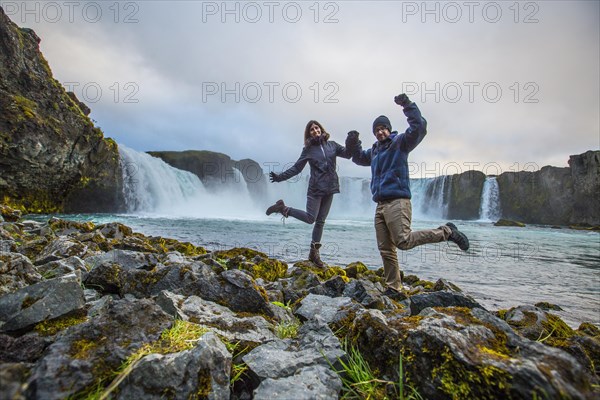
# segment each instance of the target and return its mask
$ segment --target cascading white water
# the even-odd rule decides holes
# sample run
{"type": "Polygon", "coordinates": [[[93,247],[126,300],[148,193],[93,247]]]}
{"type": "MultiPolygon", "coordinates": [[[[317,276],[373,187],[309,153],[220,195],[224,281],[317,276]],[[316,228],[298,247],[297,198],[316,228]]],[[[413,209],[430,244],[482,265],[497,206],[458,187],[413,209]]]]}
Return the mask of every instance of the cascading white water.
{"type": "Polygon", "coordinates": [[[499,188],[496,177],[486,177],[486,179],[483,186],[482,195],[480,206],[480,220],[487,221],[495,221],[499,219],[501,210],[500,207],[500,203],[499,188]]]}
{"type": "Polygon", "coordinates": [[[253,202],[240,172],[235,169],[229,178],[220,185],[218,190],[209,192],[195,174],[174,168],[158,158],[130,149],[123,145],[119,145],[121,160],[125,201],[128,213],[164,216],[226,218],[255,218],[262,214],[253,202]]]}
{"type": "MultiPolygon", "coordinates": [[[[279,198],[284,199],[287,205],[305,210],[309,174],[303,174],[281,183],[267,183],[266,193],[263,200],[258,201],[251,196],[242,174],[236,169],[229,171],[218,181],[211,181],[207,188],[195,174],[174,168],[158,158],[119,145],[124,185],[124,194],[128,213],[161,216],[249,219],[266,218],[264,211],[279,198]]],[[[335,196],[330,214],[331,218],[342,219],[351,218],[372,219],[375,207],[370,190],[370,179],[362,178],[340,177],[340,193],[335,196]]],[[[413,217],[418,219],[441,218],[445,213],[444,193],[447,177],[424,179],[411,179],[411,189],[413,196],[413,217]]]]}
{"type": "Polygon", "coordinates": [[[446,193],[448,189],[448,176],[440,176],[435,178],[427,178],[411,180],[411,186],[413,209],[413,216],[425,219],[429,218],[438,219],[446,218],[448,204],[446,200],[446,193]]]}

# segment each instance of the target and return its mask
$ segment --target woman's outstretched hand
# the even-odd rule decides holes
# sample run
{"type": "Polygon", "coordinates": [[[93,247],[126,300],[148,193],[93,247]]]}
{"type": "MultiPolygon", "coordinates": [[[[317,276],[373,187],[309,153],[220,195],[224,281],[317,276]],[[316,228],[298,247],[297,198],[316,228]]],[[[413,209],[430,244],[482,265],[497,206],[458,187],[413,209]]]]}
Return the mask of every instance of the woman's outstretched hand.
{"type": "Polygon", "coordinates": [[[280,182],[281,180],[279,175],[273,172],[271,172],[269,173],[270,181],[273,182],[280,182]]]}

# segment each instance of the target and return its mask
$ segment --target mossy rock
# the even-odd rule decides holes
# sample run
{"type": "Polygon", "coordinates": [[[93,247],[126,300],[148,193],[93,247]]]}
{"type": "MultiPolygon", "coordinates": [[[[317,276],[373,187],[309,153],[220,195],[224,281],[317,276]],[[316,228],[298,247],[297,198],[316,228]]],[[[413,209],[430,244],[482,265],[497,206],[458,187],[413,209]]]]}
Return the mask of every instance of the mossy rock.
{"type": "Polygon", "coordinates": [[[575,224],[569,226],[570,229],[579,230],[591,231],[600,232],[600,225],[595,225],[595,226],[588,224],[575,224]]]}
{"type": "Polygon", "coordinates": [[[84,322],[88,321],[87,313],[84,311],[78,311],[71,314],[62,316],[54,319],[50,320],[43,321],[39,323],[34,327],[34,331],[38,332],[42,336],[53,336],[71,326],[77,325],[84,322]]]}
{"type": "Polygon", "coordinates": [[[527,226],[523,223],[518,221],[514,221],[505,219],[501,219],[494,223],[494,226],[505,227],[525,227],[527,226]]]}
{"type": "Polygon", "coordinates": [[[208,253],[203,247],[196,246],[189,242],[181,242],[177,240],[168,238],[158,237],[150,237],[148,240],[149,244],[159,253],[167,253],[172,251],[176,251],[180,253],[185,256],[194,257],[208,253]]]}
{"type": "Polygon", "coordinates": [[[424,288],[426,291],[430,291],[434,290],[435,284],[435,283],[430,281],[424,280],[416,280],[418,281],[412,283],[411,286],[416,288],[416,287],[420,286],[424,288]]]}
{"type": "Polygon", "coordinates": [[[255,250],[247,248],[234,248],[227,250],[216,251],[212,254],[214,254],[215,258],[228,260],[236,257],[240,255],[244,257],[248,260],[252,260],[255,257],[259,257],[264,259],[268,259],[268,255],[262,252],[255,250]]]}
{"type": "Polygon", "coordinates": [[[261,278],[267,281],[275,281],[281,278],[285,277],[288,268],[287,264],[275,259],[264,259],[253,265],[249,271],[255,279],[261,278]]]}
{"type": "Polygon", "coordinates": [[[581,324],[577,330],[578,333],[597,338],[600,340],[600,328],[597,326],[593,324],[588,322],[585,322],[581,324]]]}
{"type": "Polygon", "coordinates": [[[49,220],[48,223],[50,227],[55,233],[59,233],[67,231],[70,232],[75,232],[88,233],[93,231],[97,227],[91,222],[81,222],[58,219],[52,218],[54,219],[49,220]]]}
{"type": "Polygon", "coordinates": [[[559,306],[548,302],[539,302],[535,304],[535,306],[543,310],[547,311],[551,310],[560,311],[564,310],[559,306]]]}
{"type": "Polygon", "coordinates": [[[10,222],[16,222],[21,218],[22,214],[22,212],[18,210],[12,208],[6,205],[0,204],[0,214],[4,219],[5,221],[10,222]]]}
{"type": "Polygon", "coordinates": [[[294,267],[301,269],[305,271],[309,271],[313,273],[318,276],[319,280],[325,281],[337,275],[341,277],[346,283],[350,281],[346,274],[345,270],[338,266],[332,266],[324,268],[320,268],[310,261],[306,260],[304,261],[300,261],[294,264],[294,267]]]}
{"type": "Polygon", "coordinates": [[[369,271],[367,266],[363,263],[359,261],[358,262],[354,262],[347,265],[345,269],[344,268],[347,277],[355,279],[357,278],[362,274],[367,273],[365,272],[369,271]]]}

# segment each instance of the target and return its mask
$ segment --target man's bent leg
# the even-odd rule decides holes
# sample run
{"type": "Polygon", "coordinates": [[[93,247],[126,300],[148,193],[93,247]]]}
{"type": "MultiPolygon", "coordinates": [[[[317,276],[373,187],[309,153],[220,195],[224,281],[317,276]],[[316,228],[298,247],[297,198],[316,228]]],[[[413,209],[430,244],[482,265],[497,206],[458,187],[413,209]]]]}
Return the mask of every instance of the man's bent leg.
{"type": "Polygon", "coordinates": [[[384,270],[384,274],[386,285],[400,291],[402,288],[401,277],[397,257],[397,250],[387,226],[384,214],[384,207],[387,205],[378,205],[375,214],[375,228],[378,248],[383,262],[384,270]]]}
{"type": "Polygon", "coordinates": [[[397,247],[403,250],[408,250],[420,245],[431,243],[436,243],[448,240],[451,233],[451,229],[445,225],[435,229],[415,231],[411,231],[412,213],[412,207],[410,199],[397,199],[390,202],[385,212],[385,217],[388,229],[397,247]]]}

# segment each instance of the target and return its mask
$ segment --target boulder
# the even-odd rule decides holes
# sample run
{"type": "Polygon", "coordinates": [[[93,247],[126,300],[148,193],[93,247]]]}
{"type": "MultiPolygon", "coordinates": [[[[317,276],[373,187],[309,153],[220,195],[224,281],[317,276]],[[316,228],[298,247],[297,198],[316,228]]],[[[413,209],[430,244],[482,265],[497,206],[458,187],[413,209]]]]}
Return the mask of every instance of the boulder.
{"type": "Polygon", "coordinates": [[[150,300],[124,300],[105,302],[88,321],[72,327],[59,336],[55,342],[49,346],[41,360],[36,364],[29,382],[27,398],[43,400],[62,399],[91,390],[98,384],[102,383],[105,385],[113,379],[115,373],[128,357],[146,343],[152,342],[158,339],[162,331],[171,325],[172,319],[150,300]]]}
{"type": "Polygon", "coordinates": [[[197,296],[184,297],[163,290],[157,297],[157,302],[165,311],[174,316],[207,327],[233,343],[237,342],[252,343],[256,344],[275,339],[271,325],[262,316],[238,316],[228,308],[210,301],[205,300],[197,296]]]}
{"type": "Polygon", "coordinates": [[[323,320],[317,318],[304,324],[299,331],[297,339],[274,340],[255,348],[242,358],[250,370],[261,382],[269,378],[276,379],[288,377],[309,366],[320,365],[327,367],[338,364],[338,359],[344,356],[344,352],[341,348],[339,341],[323,320]]]}
{"type": "Polygon", "coordinates": [[[59,237],[48,244],[36,258],[35,263],[37,266],[61,259],[75,256],[83,258],[87,251],[87,246],[80,242],[64,237],[59,237]]]}
{"type": "Polygon", "coordinates": [[[418,315],[423,310],[429,307],[456,307],[479,308],[483,308],[482,306],[469,296],[459,292],[441,291],[436,291],[438,292],[425,293],[412,296],[409,298],[411,315],[418,315]]]}
{"type": "Polygon", "coordinates": [[[363,307],[354,302],[348,297],[341,297],[333,298],[321,295],[310,294],[300,301],[300,306],[295,312],[296,316],[305,321],[318,316],[321,319],[327,323],[335,322],[340,316],[342,310],[357,310],[363,307]]]}
{"type": "Polygon", "coordinates": [[[42,265],[37,266],[36,269],[39,273],[46,277],[46,279],[57,277],[69,274],[74,272],[78,270],[82,273],[82,277],[85,277],[88,271],[85,263],[80,257],[76,256],[66,258],[57,260],[58,261],[52,261],[42,265]]]}
{"type": "Polygon", "coordinates": [[[518,221],[514,221],[506,219],[500,219],[494,223],[494,226],[505,227],[524,227],[527,226],[523,223],[518,221]]]}
{"type": "Polygon", "coordinates": [[[359,280],[354,280],[347,284],[342,295],[353,299],[367,308],[384,309],[384,302],[382,296],[383,288],[379,284],[379,288],[370,281],[361,279],[359,280]]]}
{"type": "Polygon", "coordinates": [[[177,292],[184,295],[196,295],[206,300],[212,301],[227,307],[233,311],[240,312],[246,312],[263,315],[267,317],[274,317],[268,297],[263,288],[256,285],[255,281],[247,274],[239,270],[225,270],[218,277],[207,265],[201,269],[201,275],[198,275],[196,280],[187,284],[177,292]]]}
{"type": "Polygon", "coordinates": [[[59,317],[82,308],[85,304],[80,275],[78,271],[73,274],[41,282],[26,287],[16,292],[0,297],[0,332],[15,331],[29,328],[42,321],[59,317]]]}
{"type": "Polygon", "coordinates": [[[32,333],[17,337],[16,338],[5,334],[0,334],[0,362],[13,362],[17,363],[19,362],[34,363],[40,358],[47,347],[51,342],[47,339],[41,336],[36,333],[32,333]]]}
{"type": "Polygon", "coordinates": [[[231,356],[225,346],[214,333],[208,332],[201,337],[197,344],[193,349],[171,354],[151,354],[144,357],[136,364],[125,381],[120,385],[118,395],[114,398],[123,400],[132,399],[163,399],[167,396],[173,399],[186,400],[192,398],[229,399],[230,393],[229,389],[231,364],[231,356]]]}
{"type": "Polygon", "coordinates": [[[124,270],[137,269],[145,269],[150,270],[158,264],[157,256],[155,254],[126,250],[116,249],[85,258],[85,262],[90,270],[91,270],[100,265],[106,263],[115,263],[120,265],[124,270]]]}
{"type": "Polygon", "coordinates": [[[283,399],[306,400],[311,400],[315,399],[322,400],[337,399],[342,388],[342,382],[338,375],[328,367],[321,365],[315,365],[299,369],[295,374],[279,379],[268,378],[263,381],[254,392],[254,400],[261,400],[283,399]]]}
{"type": "Polygon", "coordinates": [[[10,293],[12,293],[29,285],[42,281],[43,277],[34,267],[29,258],[19,253],[3,252],[0,255],[0,296],[10,293]]]}
{"type": "Polygon", "coordinates": [[[442,398],[489,399],[503,398],[518,399],[535,397],[585,399],[593,399],[592,388],[593,380],[582,365],[567,353],[524,338],[514,333],[508,324],[481,308],[450,307],[426,308],[419,315],[391,320],[387,322],[366,313],[357,316],[351,332],[363,355],[373,368],[377,368],[387,380],[398,381],[398,361],[403,360],[404,381],[419,392],[423,398],[434,399],[442,398]]]}

